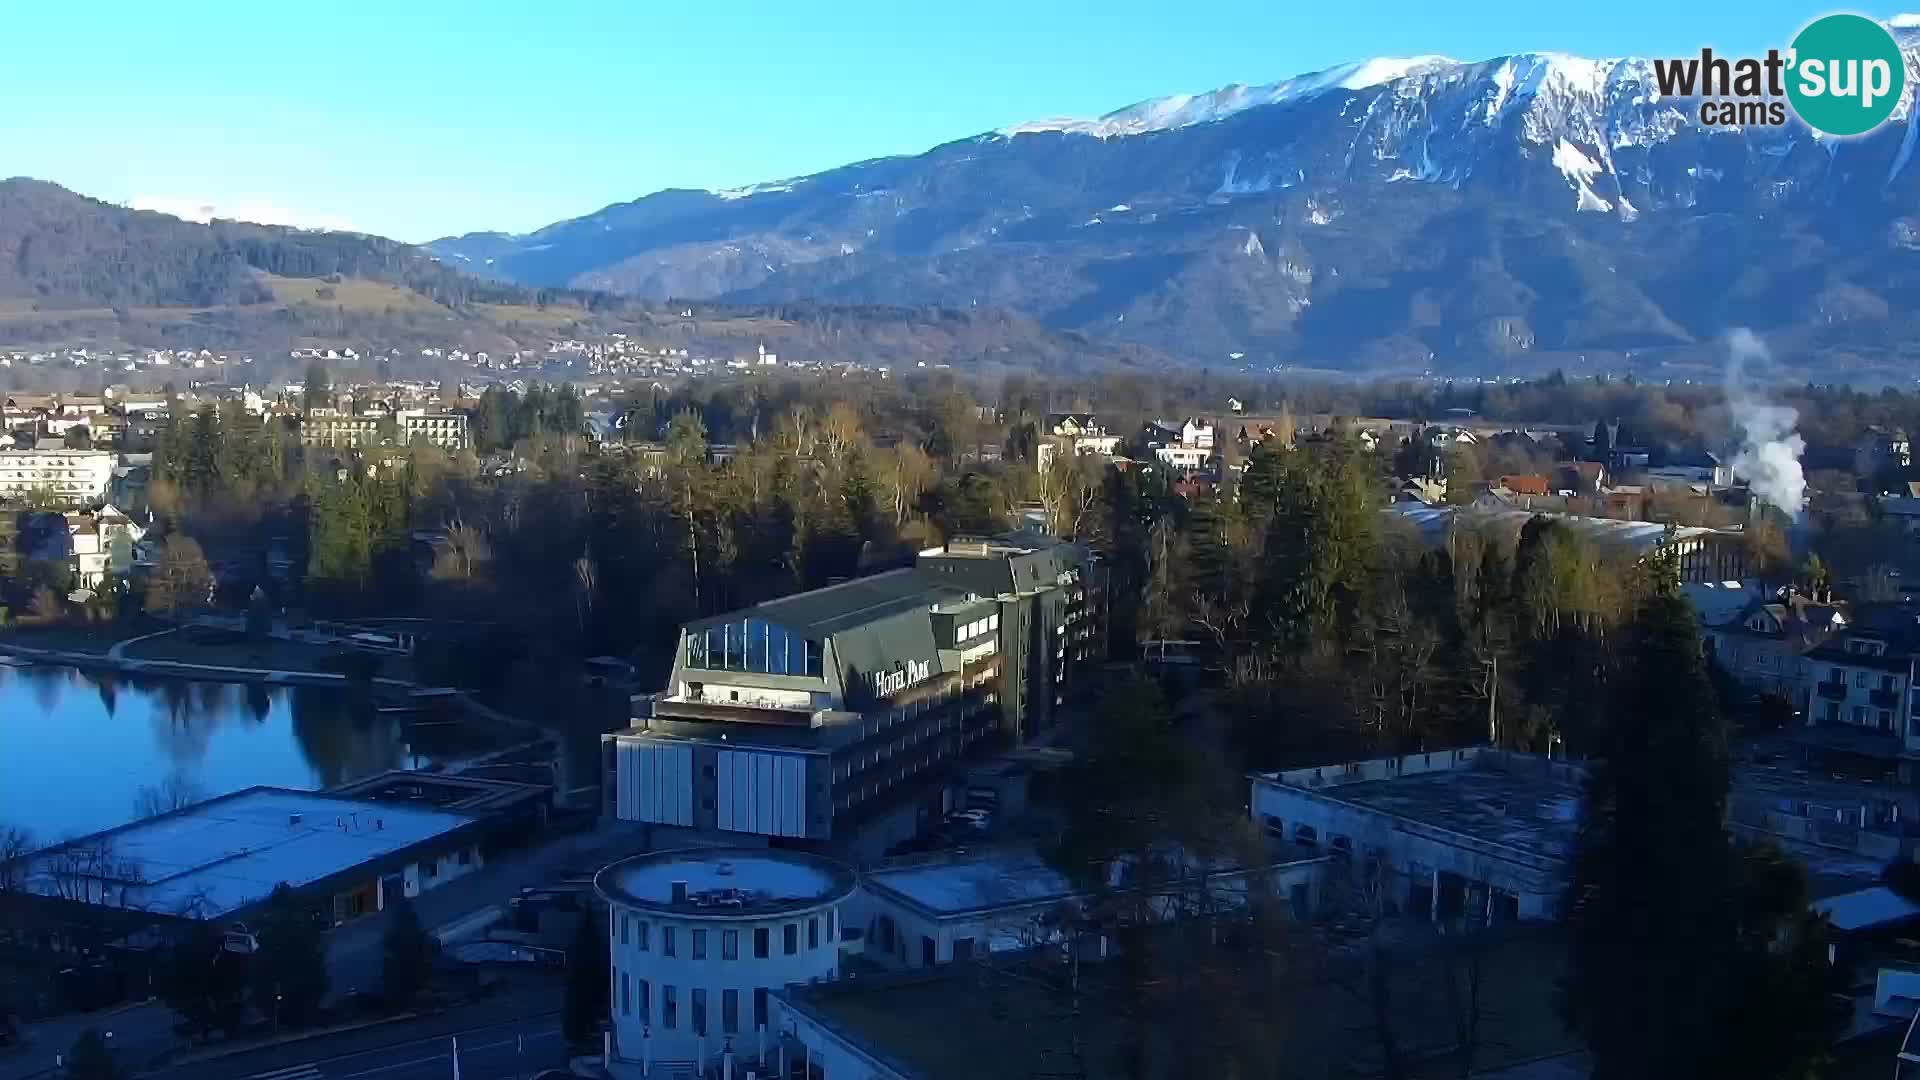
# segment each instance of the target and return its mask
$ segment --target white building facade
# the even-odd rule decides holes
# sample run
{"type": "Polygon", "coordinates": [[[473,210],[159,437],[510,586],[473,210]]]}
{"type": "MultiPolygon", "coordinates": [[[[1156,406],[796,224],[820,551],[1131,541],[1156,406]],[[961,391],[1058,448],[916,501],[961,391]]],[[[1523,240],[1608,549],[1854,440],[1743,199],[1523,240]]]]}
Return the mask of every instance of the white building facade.
{"type": "Polygon", "coordinates": [[[1577,765],[1483,748],[1452,750],[1252,775],[1249,808],[1269,838],[1328,855],[1341,864],[1363,870],[1383,883],[1390,908],[1439,920],[1461,918],[1492,923],[1557,919],[1569,872],[1570,849],[1577,829],[1583,775],[1577,765]]]}
{"type": "Polygon", "coordinates": [[[117,459],[113,452],[101,450],[37,449],[0,451],[0,497],[22,497],[38,492],[49,493],[65,503],[89,503],[105,499],[117,459]]]}
{"type": "Polygon", "coordinates": [[[675,1068],[705,1070],[729,1053],[754,1054],[777,1038],[770,1019],[771,993],[789,985],[838,978],[843,907],[856,891],[856,877],[849,867],[824,857],[793,851],[747,848],[701,848],[643,854],[608,866],[596,876],[596,889],[608,904],[612,1027],[606,1048],[606,1067],[616,1076],[639,1076],[675,1068]]]}

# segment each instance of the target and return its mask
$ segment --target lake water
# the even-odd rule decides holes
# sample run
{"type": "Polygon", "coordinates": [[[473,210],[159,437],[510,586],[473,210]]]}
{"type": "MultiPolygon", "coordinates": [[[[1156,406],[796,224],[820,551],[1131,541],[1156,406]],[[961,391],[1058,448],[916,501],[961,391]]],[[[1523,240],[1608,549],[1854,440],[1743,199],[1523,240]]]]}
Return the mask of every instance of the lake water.
{"type": "Polygon", "coordinates": [[[329,689],[183,681],[52,666],[0,667],[0,827],[25,827],[41,844],[133,821],[144,789],[185,788],[201,799],[260,784],[308,789],[331,787],[388,769],[418,768],[473,752],[469,737],[456,746],[439,732],[453,724],[413,724],[400,715],[353,711],[339,692],[329,689]]]}

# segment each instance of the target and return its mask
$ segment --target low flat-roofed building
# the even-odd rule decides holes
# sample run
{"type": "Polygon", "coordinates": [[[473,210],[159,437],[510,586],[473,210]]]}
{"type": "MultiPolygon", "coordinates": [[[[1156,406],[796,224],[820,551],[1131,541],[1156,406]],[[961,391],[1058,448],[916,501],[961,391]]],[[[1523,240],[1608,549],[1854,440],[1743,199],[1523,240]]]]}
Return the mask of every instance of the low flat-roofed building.
{"type": "Polygon", "coordinates": [[[346,798],[334,794],[268,787],[253,787],[44,849],[26,858],[23,891],[30,899],[110,909],[134,921],[238,919],[259,907],[283,883],[316,899],[327,896],[335,923],[380,910],[397,892],[411,897],[481,867],[480,819],[470,814],[346,798]]]}
{"type": "Polygon", "coordinates": [[[502,826],[545,824],[553,799],[553,785],[532,783],[461,773],[389,770],[330,790],[331,795],[385,804],[457,812],[486,818],[502,826]]]}
{"type": "MultiPolygon", "coordinates": [[[[1081,907],[1094,894],[1072,881],[1029,846],[942,852],[890,861],[862,873],[863,894],[855,906],[865,935],[867,959],[893,967],[928,967],[968,959],[989,952],[1029,949],[1053,939],[1062,910],[1081,907]]],[[[1223,862],[1203,870],[1196,866],[1193,889],[1203,873],[1209,894],[1222,905],[1231,906],[1245,898],[1250,880],[1266,874],[1268,891],[1304,919],[1315,909],[1326,855],[1303,853],[1258,868],[1223,862]]],[[[1173,886],[1149,886],[1173,894],[1173,886]]]]}
{"type": "Polygon", "coordinates": [[[1409,912],[1428,911],[1435,919],[1483,914],[1492,922],[1555,919],[1569,875],[1569,862],[1578,826],[1584,772],[1578,765],[1478,747],[1252,775],[1250,807],[1255,821],[1272,838],[1348,860],[1371,862],[1389,873],[1389,898],[1409,912]]]}
{"type": "Polygon", "coordinates": [[[1741,578],[1747,574],[1746,545],[1740,531],[1591,516],[1582,514],[1510,508],[1435,506],[1401,503],[1380,511],[1411,523],[1431,545],[1444,547],[1453,528],[1466,528],[1487,533],[1515,536],[1537,515],[1563,524],[1589,543],[1619,549],[1640,560],[1657,551],[1673,555],[1682,582],[1722,581],[1741,578]]]}

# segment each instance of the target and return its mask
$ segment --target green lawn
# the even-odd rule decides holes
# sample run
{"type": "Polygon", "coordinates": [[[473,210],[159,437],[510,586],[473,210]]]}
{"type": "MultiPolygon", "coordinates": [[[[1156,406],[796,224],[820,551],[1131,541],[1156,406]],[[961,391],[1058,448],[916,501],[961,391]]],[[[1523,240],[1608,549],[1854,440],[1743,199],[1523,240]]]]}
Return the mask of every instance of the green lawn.
{"type": "MultiPolygon", "coordinates": [[[[180,663],[304,672],[338,671],[326,662],[341,653],[340,649],[275,640],[251,641],[238,634],[190,630],[137,642],[124,652],[128,659],[173,661],[180,663]]],[[[382,658],[376,677],[403,679],[412,678],[411,665],[403,658],[382,658]]]]}
{"type": "Polygon", "coordinates": [[[113,645],[123,640],[166,628],[166,624],[142,618],[130,618],[108,622],[91,624],[77,622],[46,625],[11,625],[0,631],[0,644],[13,644],[27,648],[103,654],[113,645]]]}

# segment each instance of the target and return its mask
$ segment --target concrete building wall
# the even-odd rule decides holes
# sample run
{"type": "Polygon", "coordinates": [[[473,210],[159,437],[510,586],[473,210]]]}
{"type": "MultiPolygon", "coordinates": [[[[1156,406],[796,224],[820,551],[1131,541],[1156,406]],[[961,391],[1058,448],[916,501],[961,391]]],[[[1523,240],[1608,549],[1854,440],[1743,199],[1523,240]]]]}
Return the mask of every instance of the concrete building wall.
{"type": "Polygon", "coordinates": [[[611,998],[616,1057],[632,1062],[694,1062],[704,1050],[709,1062],[717,1061],[725,1040],[731,1037],[737,1050],[757,1045],[757,1001],[772,1032],[772,991],[792,984],[838,977],[841,903],[831,902],[763,918],[733,918],[669,915],[616,902],[609,904],[611,998]],[[696,1001],[705,1006],[704,1020],[696,1010],[696,1001]]]}
{"type": "Polygon", "coordinates": [[[777,1029],[786,1032],[802,1046],[798,1054],[789,1056],[789,1067],[799,1066],[808,1070],[807,1075],[821,1077],[825,1080],[907,1080],[904,1074],[859,1048],[832,1028],[784,1002],[776,1001],[775,1014],[777,1029]]]}
{"type": "Polygon", "coordinates": [[[694,749],[692,745],[676,745],[641,739],[615,741],[616,781],[615,814],[621,820],[682,826],[694,825],[694,749]]]}
{"type": "Polygon", "coordinates": [[[1374,862],[1388,870],[1396,901],[1412,913],[1424,906],[1432,913],[1443,913],[1453,902],[1439,899],[1457,889],[1464,895],[1477,885],[1497,891],[1491,901],[1500,911],[1528,920],[1555,919],[1564,884],[1563,874],[1550,863],[1454,834],[1327,798],[1317,792],[1256,780],[1252,793],[1252,814],[1271,838],[1293,844],[1304,852],[1329,853],[1342,862],[1374,862]]]}
{"type": "Polygon", "coordinates": [[[808,836],[808,772],[805,759],[799,755],[753,750],[722,750],[715,752],[717,789],[715,826],[723,830],[799,838],[808,836]]]}

